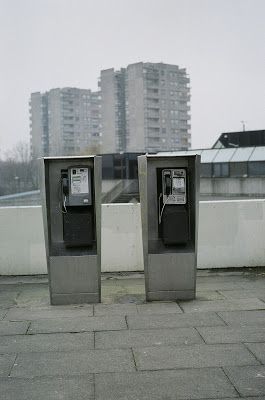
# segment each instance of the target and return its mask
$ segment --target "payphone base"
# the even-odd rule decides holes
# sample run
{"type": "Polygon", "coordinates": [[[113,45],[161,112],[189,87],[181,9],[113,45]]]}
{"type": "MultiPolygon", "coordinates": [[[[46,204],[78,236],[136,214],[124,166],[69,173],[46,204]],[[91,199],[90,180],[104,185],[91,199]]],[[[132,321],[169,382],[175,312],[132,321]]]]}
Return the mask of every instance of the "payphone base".
{"type": "Polygon", "coordinates": [[[95,253],[94,255],[74,256],[53,256],[48,258],[48,269],[50,285],[49,284],[51,305],[63,305],[89,303],[96,303],[100,302],[100,270],[98,257],[95,253]]]}
{"type": "Polygon", "coordinates": [[[194,253],[190,252],[183,252],[179,253],[148,254],[148,258],[145,267],[146,297],[147,301],[164,301],[187,300],[195,299],[196,291],[196,258],[194,253]]]}

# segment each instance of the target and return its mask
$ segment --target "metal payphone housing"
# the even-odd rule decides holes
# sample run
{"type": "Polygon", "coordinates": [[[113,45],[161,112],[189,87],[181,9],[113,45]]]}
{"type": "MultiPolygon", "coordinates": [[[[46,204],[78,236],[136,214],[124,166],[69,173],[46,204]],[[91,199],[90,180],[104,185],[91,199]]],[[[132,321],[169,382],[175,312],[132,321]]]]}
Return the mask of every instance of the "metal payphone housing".
{"type": "Polygon", "coordinates": [[[75,156],[73,157],[47,157],[41,159],[41,192],[47,264],[51,304],[63,304],[96,303],[101,301],[101,282],[100,278],[101,272],[101,156],[75,156]]]}
{"type": "Polygon", "coordinates": [[[199,175],[200,155],[144,155],[138,157],[138,167],[142,225],[142,231],[146,297],[148,301],[161,300],[194,299],[196,290],[197,246],[198,218],[199,192],[199,175]]]}

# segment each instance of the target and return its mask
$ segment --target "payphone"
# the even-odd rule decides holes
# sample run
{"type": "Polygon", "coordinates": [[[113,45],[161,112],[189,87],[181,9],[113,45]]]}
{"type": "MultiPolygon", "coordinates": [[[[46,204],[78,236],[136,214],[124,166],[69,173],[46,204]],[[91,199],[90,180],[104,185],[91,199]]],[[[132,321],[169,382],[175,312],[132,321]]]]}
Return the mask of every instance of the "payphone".
{"type": "Polygon", "coordinates": [[[165,169],[157,169],[157,181],[159,197],[158,198],[158,212],[159,232],[164,244],[168,245],[179,244],[186,244],[189,239],[189,216],[187,204],[187,170],[183,168],[169,168],[165,169]]]}
{"type": "Polygon", "coordinates": [[[51,303],[56,304],[91,303],[100,302],[101,284],[100,280],[101,268],[101,156],[76,156],[74,157],[47,157],[42,159],[41,181],[42,204],[49,283],[51,303]]]}
{"type": "Polygon", "coordinates": [[[61,171],[61,189],[60,193],[61,197],[61,206],[63,217],[63,237],[66,246],[69,247],[91,246],[93,239],[93,218],[92,195],[91,172],[91,167],[70,166],[67,170],[63,169],[61,171]]]}
{"type": "Polygon", "coordinates": [[[144,155],[138,157],[138,166],[141,212],[143,248],[146,294],[147,300],[164,300],[191,299],[195,297],[196,279],[197,250],[198,214],[199,184],[199,172],[200,156],[196,154],[188,155],[180,155],[175,154],[171,155],[144,155]]]}

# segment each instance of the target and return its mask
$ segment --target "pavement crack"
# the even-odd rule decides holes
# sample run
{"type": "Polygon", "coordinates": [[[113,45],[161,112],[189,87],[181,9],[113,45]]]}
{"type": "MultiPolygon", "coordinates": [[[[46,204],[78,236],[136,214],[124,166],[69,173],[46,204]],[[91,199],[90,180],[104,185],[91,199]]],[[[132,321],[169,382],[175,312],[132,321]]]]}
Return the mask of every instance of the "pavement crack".
{"type": "Polygon", "coordinates": [[[25,333],[25,335],[29,335],[29,332],[32,321],[28,321],[28,325],[27,329],[25,333]]]}
{"type": "Polygon", "coordinates": [[[194,327],[195,330],[199,335],[205,344],[208,344],[205,340],[201,333],[199,332],[198,327],[194,327]]]}
{"type": "MultiPolygon", "coordinates": [[[[243,346],[250,352],[260,365],[264,365],[263,364],[252,351],[248,346],[248,342],[242,342],[243,346]]],[[[256,343],[258,342],[254,342],[252,343],[256,343]]]]}
{"type": "Polygon", "coordinates": [[[215,312],[215,313],[220,320],[227,326],[229,326],[229,324],[220,316],[218,312],[215,312]]]}
{"type": "Polygon", "coordinates": [[[131,350],[133,360],[136,371],[138,371],[137,365],[134,353],[133,348],[130,348],[131,350]]]}
{"type": "Polygon", "coordinates": [[[126,322],[127,329],[129,329],[129,323],[128,325],[127,315],[124,316],[125,320],[125,324],[126,322]]]}
{"type": "Polygon", "coordinates": [[[221,369],[226,377],[228,381],[233,387],[239,397],[241,398],[241,396],[240,392],[239,392],[234,384],[227,373],[226,372],[225,368],[223,367],[221,367],[221,369]]]}
{"type": "Polygon", "coordinates": [[[176,301],[176,303],[179,307],[181,310],[183,314],[185,314],[185,310],[184,309],[178,301],[176,301]]]}
{"type": "Polygon", "coordinates": [[[96,375],[97,374],[93,373],[93,396],[94,394],[93,399],[96,399],[96,375]]]}
{"type": "Polygon", "coordinates": [[[93,344],[95,350],[96,348],[96,331],[92,332],[93,334],[93,344]]]}
{"type": "Polygon", "coordinates": [[[16,354],[14,361],[12,365],[8,374],[8,377],[10,377],[12,371],[16,363],[17,357],[18,359],[18,354],[16,354]]]}

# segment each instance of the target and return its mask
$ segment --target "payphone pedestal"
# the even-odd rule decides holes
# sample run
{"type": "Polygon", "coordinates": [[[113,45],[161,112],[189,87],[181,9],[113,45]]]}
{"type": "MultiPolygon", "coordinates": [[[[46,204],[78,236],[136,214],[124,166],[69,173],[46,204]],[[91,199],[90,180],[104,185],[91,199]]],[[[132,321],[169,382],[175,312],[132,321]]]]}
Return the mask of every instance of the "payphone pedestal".
{"type": "Polygon", "coordinates": [[[95,303],[100,302],[101,282],[101,157],[94,156],[82,157],[50,157],[42,159],[41,179],[42,183],[42,204],[48,273],[51,304],[62,304],[95,303]]]}
{"type": "Polygon", "coordinates": [[[146,155],[138,157],[138,164],[141,210],[144,262],[146,297],[148,301],[157,300],[164,301],[195,298],[196,283],[198,212],[199,178],[199,164],[200,160],[198,155],[182,156],[168,156],[146,155]]]}

